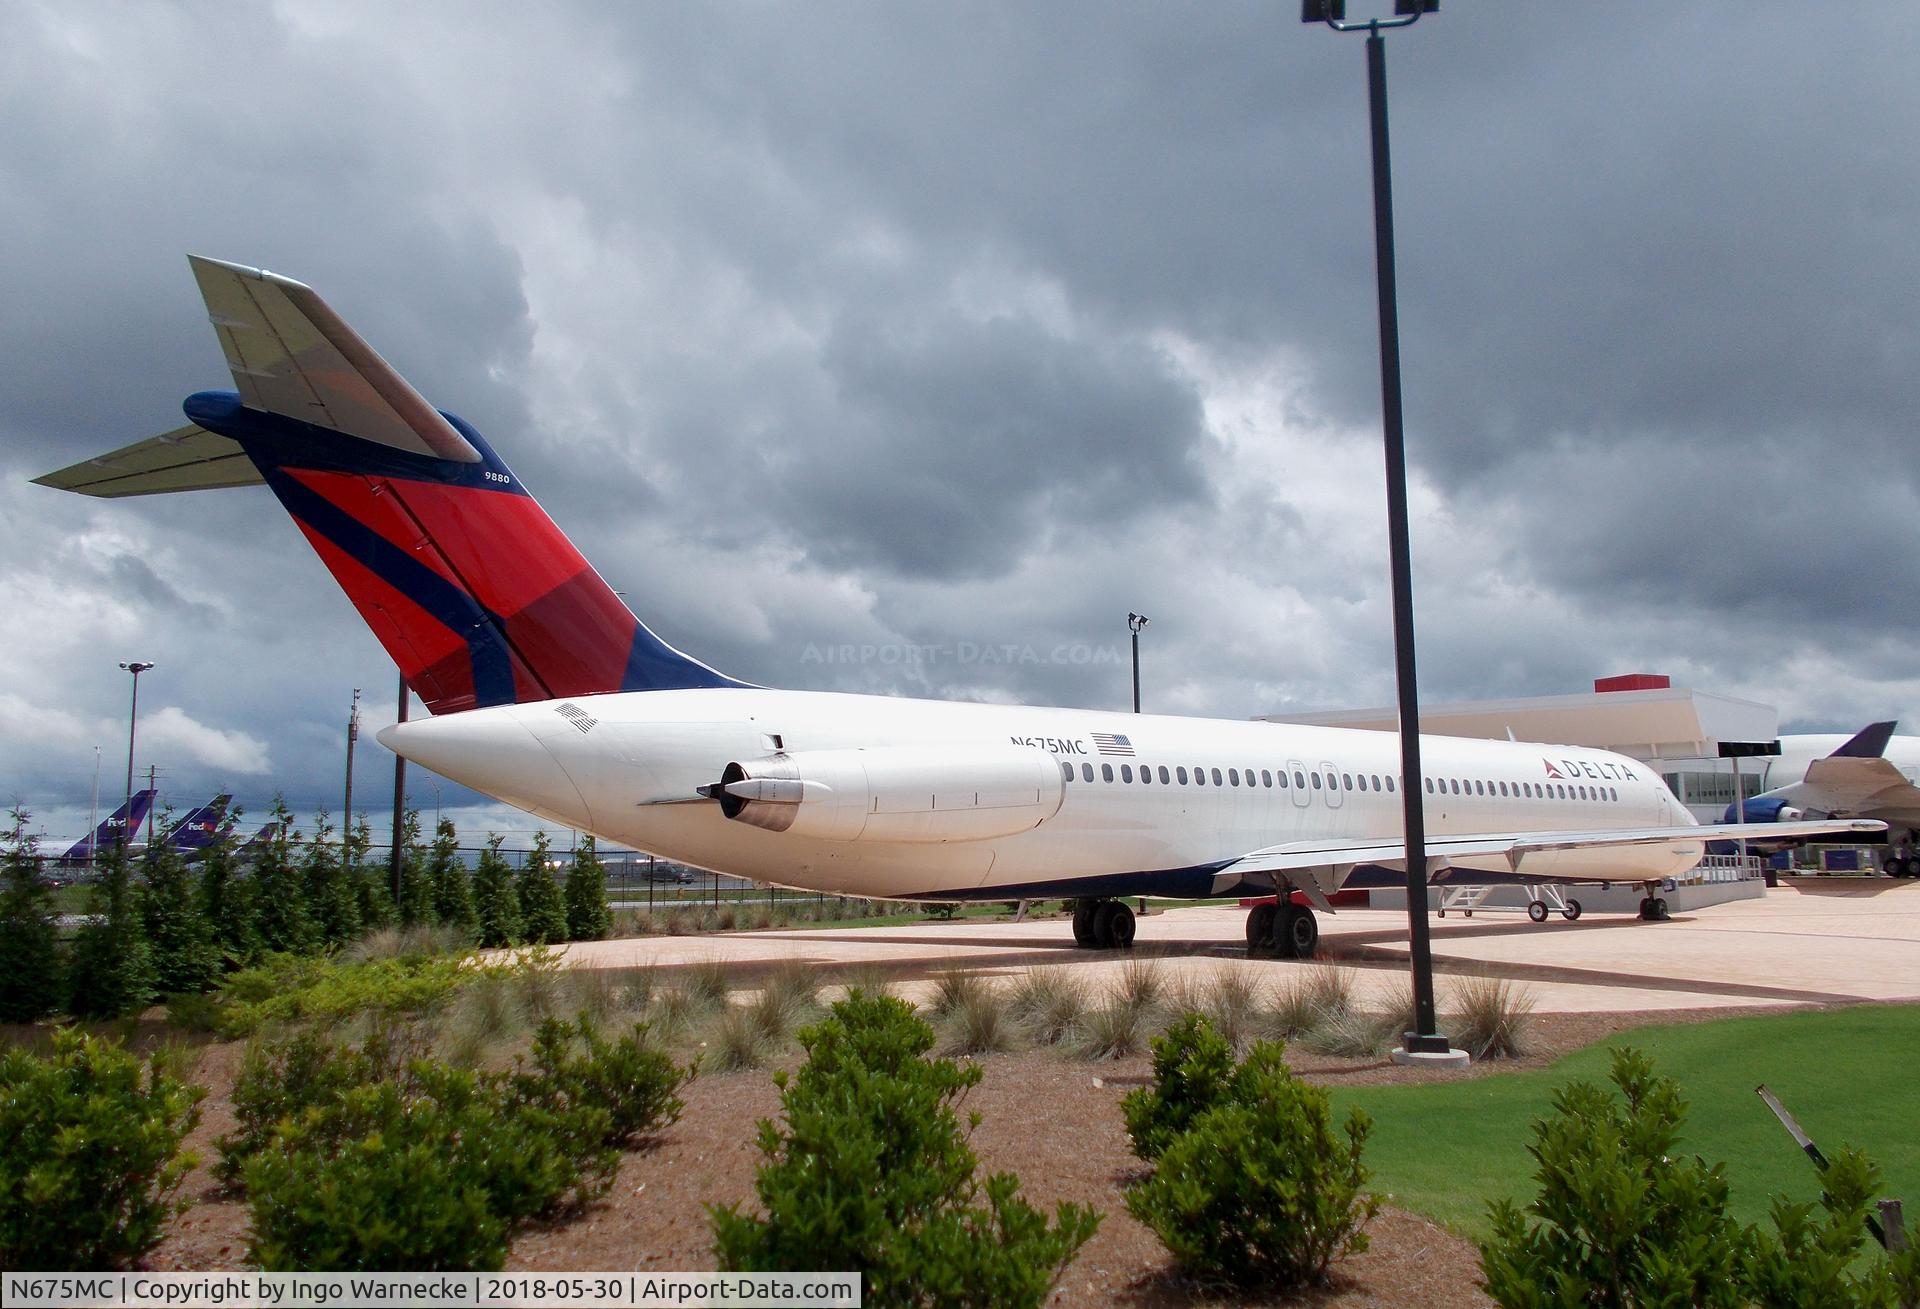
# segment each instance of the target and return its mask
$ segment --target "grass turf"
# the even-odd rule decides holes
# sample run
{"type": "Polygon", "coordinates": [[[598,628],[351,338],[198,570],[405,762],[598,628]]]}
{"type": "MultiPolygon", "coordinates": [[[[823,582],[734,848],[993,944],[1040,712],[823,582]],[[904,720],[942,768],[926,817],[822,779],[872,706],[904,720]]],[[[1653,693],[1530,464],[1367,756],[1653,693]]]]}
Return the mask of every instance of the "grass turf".
{"type": "Polygon", "coordinates": [[[1920,1203],[1920,1006],[1871,1006],[1639,1028],[1566,1056],[1549,1067],[1448,1083],[1335,1090],[1337,1115],[1358,1104],[1376,1120],[1365,1154],[1377,1188],[1397,1205],[1434,1218],[1472,1237],[1487,1233],[1487,1203],[1504,1195],[1523,1205],[1534,1197],[1531,1123],[1550,1112],[1550,1090],[1577,1079],[1606,1084],[1611,1049],[1626,1044],[1650,1053],[1658,1072],[1677,1079],[1689,1105],[1683,1147],[1726,1168],[1734,1211],[1742,1221],[1763,1221],[1772,1194],[1810,1202],[1820,1194],[1815,1170],[1753,1090],[1765,1082],[1828,1156],[1844,1145],[1858,1146],[1884,1170],[1887,1195],[1920,1203]]]}

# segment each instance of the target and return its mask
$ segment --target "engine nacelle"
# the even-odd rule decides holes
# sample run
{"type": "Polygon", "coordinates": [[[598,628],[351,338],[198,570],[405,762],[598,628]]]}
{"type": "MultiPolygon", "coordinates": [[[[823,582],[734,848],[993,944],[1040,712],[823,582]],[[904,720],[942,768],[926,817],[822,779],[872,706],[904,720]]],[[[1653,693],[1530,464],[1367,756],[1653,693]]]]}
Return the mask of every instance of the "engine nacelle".
{"type": "Polygon", "coordinates": [[[1736,817],[1734,805],[1729,804],[1726,808],[1721,821],[1727,823],[1744,822],[1748,823],[1793,822],[1802,820],[1808,816],[1805,810],[1788,803],[1784,797],[1776,794],[1765,794],[1747,798],[1742,805],[1740,816],[1736,817]]]}
{"type": "Polygon", "coordinates": [[[837,841],[937,843],[989,839],[1030,831],[1059,811],[1065,794],[1060,766],[1045,752],[1018,747],[921,747],[799,751],[729,764],[713,791],[726,817],[772,831],[837,841]]]}

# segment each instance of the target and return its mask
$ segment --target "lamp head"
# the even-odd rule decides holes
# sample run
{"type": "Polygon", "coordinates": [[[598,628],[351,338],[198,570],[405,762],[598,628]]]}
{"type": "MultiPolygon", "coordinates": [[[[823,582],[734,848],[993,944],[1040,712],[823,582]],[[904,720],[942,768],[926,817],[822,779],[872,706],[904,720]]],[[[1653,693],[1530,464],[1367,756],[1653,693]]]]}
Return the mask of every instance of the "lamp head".
{"type": "Polygon", "coordinates": [[[124,670],[128,671],[137,677],[141,673],[149,670],[155,666],[152,662],[133,661],[135,662],[122,662],[118,665],[124,670]]]}

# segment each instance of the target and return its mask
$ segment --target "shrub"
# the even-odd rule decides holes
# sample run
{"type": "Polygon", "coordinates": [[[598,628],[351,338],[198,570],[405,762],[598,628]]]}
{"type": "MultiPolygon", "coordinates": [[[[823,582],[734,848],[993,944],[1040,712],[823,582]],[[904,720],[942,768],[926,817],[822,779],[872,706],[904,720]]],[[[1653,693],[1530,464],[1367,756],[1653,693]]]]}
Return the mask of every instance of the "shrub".
{"type": "Polygon", "coordinates": [[[0,1054],[0,1204],[0,1265],[18,1269],[97,1269],[126,1266],[155,1245],[177,1206],[171,1198],[195,1160],[179,1151],[182,1142],[198,1121],[201,1090],[159,1073],[109,1041],[68,1030],[54,1033],[52,1054],[42,1057],[17,1048],[0,1054]]]}
{"type": "Polygon", "coordinates": [[[1222,1037],[1235,1049],[1244,1048],[1254,1039],[1261,1020],[1259,989],[1246,971],[1229,966],[1214,974],[1205,995],[1202,1009],[1222,1037]]]}
{"type": "Polygon", "coordinates": [[[1754,1231],[1745,1255],[1743,1274],[1750,1300],[1762,1305],[1820,1306],[1824,1309],[1848,1309],[1853,1306],[1883,1309],[1915,1304],[1920,1287],[1920,1246],[1866,1263],[1861,1258],[1868,1221],[1883,1180],[1876,1166],[1856,1149],[1838,1150],[1820,1179],[1822,1192],[1818,1206],[1775,1198],[1771,1208],[1772,1231],[1754,1231]],[[1815,1212],[1824,1210],[1824,1218],[1815,1222],[1815,1212]]]}
{"type": "Polygon", "coordinates": [[[436,920],[470,940],[474,939],[477,927],[472,885],[466,868],[459,855],[456,830],[451,820],[443,818],[437,822],[435,837],[427,857],[426,878],[430,886],[433,912],[436,920]]]}
{"type": "Polygon", "coordinates": [[[421,816],[417,809],[408,808],[403,817],[399,898],[395,908],[401,928],[411,928],[436,921],[433,886],[427,852],[421,838],[421,816]]]}
{"type": "Polygon", "coordinates": [[[50,887],[40,879],[37,862],[37,838],[27,831],[28,813],[17,807],[9,814],[14,827],[0,866],[0,984],[0,1023],[30,1023],[61,1008],[65,999],[57,931],[57,919],[50,887]]]}
{"type": "Polygon", "coordinates": [[[82,1018],[113,1018],[140,1011],[153,996],[150,956],[124,851],[117,852],[104,879],[93,890],[90,917],[75,934],[69,959],[69,1011],[82,1018]]]}
{"type": "Polygon", "coordinates": [[[343,863],[340,850],[332,841],[333,831],[327,812],[322,809],[316,816],[312,839],[307,843],[300,871],[320,945],[334,947],[345,945],[360,933],[360,906],[354,883],[343,863]]]}
{"type": "Polygon", "coordinates": [[[1331,1009],[1322,1013],[1314,1026],[1299,1038],[1300,1044],[1318,1054],[1344,1058],[1366,1058],[1379,1056],[1386,1050],[1405,1025],[1400,1018],[1354,1009],[1331,1009]]]}
{"type": "Polygon", "coordinates": [[[966,969],[947,969],[936,974],[933,980],[933,992],[929,1007],[934,1015],[944,1017],[988,988],[990,984],[981,974],[966,969]]]}
{"type": "Polygon", "coordinates": [[[1136,1155],[1149,1161],[1158,1158],[1175,1136],[1188,1129],[1200,1115],[1226,1101],[1236,1069],[1232,1048],[1203,1015],[1187,1014],[1153,1042],[1153,1084],[1129,1092],[1122,1100],[1123,1115],[1136,1155]]]}
{"type": "Polygon", "coordinates": [[[369,822],[364,813],[344,835],[342,872],[355,903],[355,935],[391,928],[397,920],[397,910],[393,896],[391,862],[385,861],[370,865],[366,858],[372,844],[369,822]]]}
{"type": "Polygon", "coordinates": [[[275,826],[256,859],[253,871],[254,901],[261,944],[266,951],[298,954],[313,951],[320,939],[310,903],[307,886],[299,866],[300,835],[292,826],[292,816],[281,797],[276,797],[272,811],[275,826]]]}
{"type": "Polygon", "coordinates": [[[561,890],[553,875],[552,862],[547,834],[543,831],[535,834],[532,848],[525,858],[516,881],[521,917],[522,939],[530,943],[551,944],[565,942],[568,938],[566,909],[561,890]]]}
{"type": "Polygon", "coordinates": [[[515,888],[511,869],[498,850],[503,838],[490,833],[472,881],[473,904],[478,942],[482,947],[495,948],[515,944],[521,939],[522,928],[518,893],[515,888]]]}
{"type": "MultiPolygon", "coordinates": [[[[1153,1229],[1181,1265],[1197,1277],[1292,1290],[1323,1278],[1332,1260],[1366,1249],[1365,1226],[1379,1205],[1364,1189],[1369,1176],[1360,1160],[1371,1123],[1357,1108],[1337,1132],[1326,1092],[1293,1078],[1282,1059],[1280,1045],[1262,1042],[1232,1074],[1224,1100],[1204,1110],[1166,1140],[1153,1175],[1129,1188],[1126,1205],[1134,1216],[1153,1229]]],[[[1200,1088],[1217,1072],[1217,1053],[1224,1045],[1214,1033],[1212,1042],[1194,1041],[1188,1066],[1200,1088]]],[[[1158,1140],[1148,1122],[1146,1139],[1158,1140]]]]}
{"type": "Polygon", "coordinates": [[[223,969],[245,967],[257,961],[263,949],[259,933],[255,881],[238,876],[236,853],[230,829],[215,840],[202,860],[197,894],[198,909],[212,932],[213,944],[223,969]]]}
{"type": "Polygon", "coordinates": [[[565,885],[565,903],[568,938],[575,940],[597,940],[608,936],[612,930],[612,916],[607,897],[605,868],[598,856],[594,838],[590,835],[583,838],[568,868],[565,885]]]}
{"type": "Polygon", "coordinates": [[[1536,1123],[1529,1151],[1537,1162],[1538,1197],[1522,1212],[1505,1199],[1492,1205],[1492,1235],[1480,1245],[1484,1286],[1500,1305],[1568,1304],[1733,1306],[1745,1303],[1736,1279],[1748,1237],[1728,1214],[1728,1187],[1721,1167],[1682,1154],[1678,1145],[1686,1107],[1673,1080],[1655,1075],[1650,1059],[1636,1050],[1622,1049],[1613,1052],[1610,1078],[1617,1093],[1580,1081],[1554,1091],[1551,1116],[1536,1123]]]}
{"type": "Polygon", "coordinates": [[[708,1055],[713,1068],[721,1072],[734,1072],[761,1066],[766,1061],[770,1044],[759,1017],[747,1007],[723,1002],[712,1024],[708,1055]]]}
{"type": "Polygon", "coordinates": [[[611,1042],[602,1039],[584,1011],[573,1024],[550,1018],[537,1030],[532,1051],[532,1072],[516,1071],[511,1083],[521,1100],[558,1112],[572,1108],[591,1108],[605,1113],[608,1122],[602,1143],[627,1148],[679,1118],[685,1103],[676,1093],[693,1076],[694,1067],[678,1068],[664,1053],[647,1045],[647,1025],[635,1024],[629,1034],[611,1042]]]}
{"type": "Polygon", "coordinates": [[[214,1143],[220,1158],[213,1171],[229,1187],[240,1183],[248,1160],[267,1146],[278,1123],[295,1121],[310,1111],[322,1111],[340,1101],[351,1090],[400,1076],[410,1052],[395,1027],[377,1027],[358,1050],[337,1044],[313,1032],[302,1032],[280,1042],[253,1042],[248,1046],[231,1098],[237,1126],[214,1143]]]}
{"type": "Polygon", "coordinates": [[[1297,1037],[1323,1024],[1329,1015],[1344,1015],[1354,1008],[1354,985],[1351,973],[1344,969],[1322,966],[1315,966],[1300,972],[1282,985],[1276,996],[1271,1022],[1272,1034],[1284,1038],[1297,1037]]]}
{"type": "Polygon", "coordinates": [[[1526,1053],[1526,1031],[1535,1003],[1531,992],[1504,979],[1469,977],[1457,982],[1453,997],[1457,1007],[1456,1040],[1477,1061],[1491,1058],[1518,1057],[1526,1053]]]}
{"type": "Polygon", "coordinates": [[[1145,1048],[1150,1035],[1151,1012],[1117,997],[1107,1003],[1087,1010],[1081,1018],[1073,1040],[1073,1050],[1080,1057],[1088,1059],[1122,1058],[1138,1053],[1145,1048]]]}
{"type": "Polygon", "coordinates": [[[1149,1011],[1157,1008],[1169,998],[1168,977],[1164,966],[1159,959],[1142,954],[1129,955],[1122,967],[1116,995],[1118,1001],[1141,1011],[1149,1011]]]}
{"type": "Polygon", "coordinates": [[[196,993],[208,990],[220,971],[220,954],[211,924],[205,915],[197,888],[180,854],[164,843],[149,851],[144,861],[145,883],[140,899],[144,932],[147,939],[155,989],[163,994],[196,993]]]}
{"type": "Polygon", "coordinates": [[[1009,997],[999,988],[981,978],[982,984],[968,991],[946,1015],[942,1027],[941,1051],[948,1054],[973,1055],[1005,1050],[1013,1044],[1016,1033],[1010,1010],[1009,997]]]}
{"type": "Polygon", "coordinates": [[[809,1059],[792,1078],[779,1074],[785,1125],[761,1121],[756,1189],[766,1217],[744,1216],[736,1206],[710,1207],[716,1258],[725,1271],[786,1271],[825,1268],[861,1268],[868,1305],[1038,1306],[1100,1219],[1092,1210],[1063,1203],[1051,1220],[1023,1200],[1010,1173],[981,1180],[951,1102],[979,1081],[980,1070],[924,1057],[933,1045],[933,1029],[902,1000],[856,992],[834,1006],[826,1020],[800,1034],[809,1059]]]}
{"type": "Polygon", "coordinates": [[[441,1007],[456,990],[498,970],[475,970],[460,956],[430,955],[373,960],[363,963],[316,957],[272,956],[262,965],[229,975],[221,985],[219,1030],[229,1036],[248,1035],[269,1024],[308,1020],[339,1021],[359,1014],[416,1015],[441,1007]]]}

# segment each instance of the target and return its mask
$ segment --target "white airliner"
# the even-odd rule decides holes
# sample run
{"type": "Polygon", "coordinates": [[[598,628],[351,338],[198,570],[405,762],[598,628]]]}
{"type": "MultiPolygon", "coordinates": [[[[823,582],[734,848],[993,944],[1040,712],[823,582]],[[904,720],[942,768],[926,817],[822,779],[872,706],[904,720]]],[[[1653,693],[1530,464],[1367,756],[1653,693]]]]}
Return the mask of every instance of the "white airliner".
{"type": "MultiPolygon", "coordinates": [[[[1889,838],[1901,842],[1886,864],[1889,872],[1902,877],[1920,876],[1920,854],[1911,853],[1911,838],[1920,825],[1920,738],[1894,735],[1895,721],[1872,723],[1851,738],[1838,735],[1791,735],[1780,738],[1781,755],[1765,760],[1761,777],[1762,793],[1747,798],[1742,807],[1745,821],[1762,823],[1838,816],[1877,819],[1889,826],[1889,838]]],[[[1734,821],[1733,805],[1726,806],[1725,821],[1734,821]]]]}
{"type": "MultiPolygon", "coordinates": [[[[688,864],[789,886],[853,895],[939,900],[1071,897],[1076,942],[1101,948],[1131,944],[1135,920],[1121,896],[1235,897],[1294,888],[1320,909],[1358,866],[1405,867],[1396,742],[1391,734],[1317,727],[764,689],[727,676],[669,646],[633,617],[469,424],[432,407],[308,287],[268,272],[190,258],[237,389],[188,397],[188,426],[36,480],[108,497],[263,482],[274,491],[434,716],[381,730],[380,740],[405,758],[544,818],[688,864]]],[[[1594,749],[1431,737],[1422,743],[1431,868],[1645,885],[1643,916],[1663,916],[1658,883],[1694,867],[1709,837],[1880,830],[1864,820],[1700,826],[1640,762],[1594,749]]],[[[1319,934],[1314,912],[1288,894],[1249,913],[1248,942],[1291,956],[1311,955],[1319,934]]]]}

